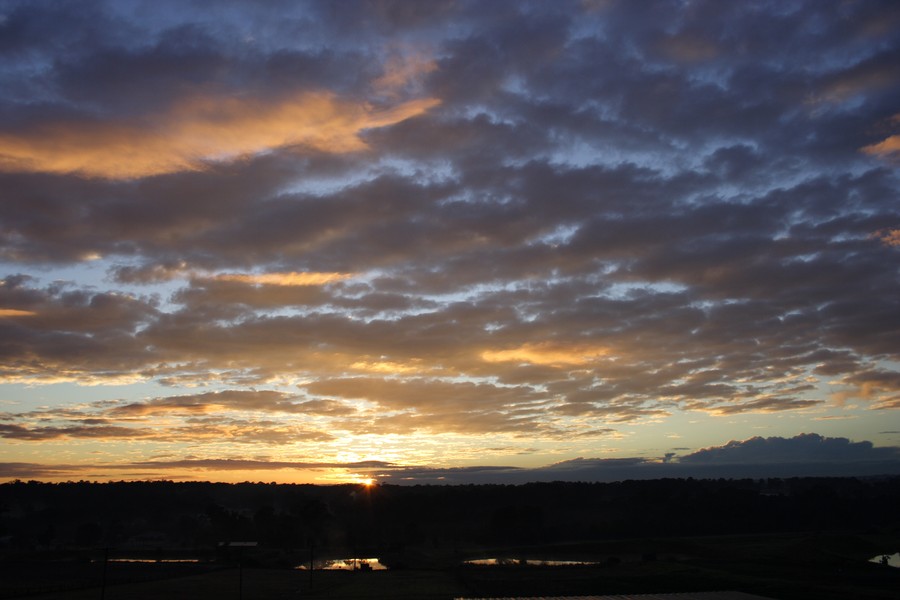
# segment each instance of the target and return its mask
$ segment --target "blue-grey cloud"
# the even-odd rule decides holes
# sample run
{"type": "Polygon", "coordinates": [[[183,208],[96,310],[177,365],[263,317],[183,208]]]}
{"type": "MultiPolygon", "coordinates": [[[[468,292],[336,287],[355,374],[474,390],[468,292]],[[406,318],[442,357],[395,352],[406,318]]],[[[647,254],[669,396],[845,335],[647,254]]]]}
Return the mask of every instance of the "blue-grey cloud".
{"type": "Polygon", "coordinates": [[[484,467],[447,469],[406,467],[373,471],[374,476],[385,482],[409,484],[416,483],[449,484],[480,483],[523,483],[539,481],[615,481],[672,477],[719,478],[830,476],[871,476],[900,474],[900,447],[875,447],[868,441],[853,442],[845,438],[832,438],[814,434],[802,434],[792,438],[758,437],[703,449],[681,456],[671,453],[652,459],[635,457],[610,459],[580,458],[561,462],[539,468],[484,467]]]}
{"type": "Polygon", "coordinates": [[[741,441],[732,441],[722,446],[705,448],[679,458],[681,463],[698,464],[771,464],[816,462],[825,463],[850,463],[860,461],[900,461],[900,449],[893,447],[874,447],[870,441],[855,442],[845,438],[832,438],[810,433],[791,438],[773,437],[756,437],[741,441]]]}

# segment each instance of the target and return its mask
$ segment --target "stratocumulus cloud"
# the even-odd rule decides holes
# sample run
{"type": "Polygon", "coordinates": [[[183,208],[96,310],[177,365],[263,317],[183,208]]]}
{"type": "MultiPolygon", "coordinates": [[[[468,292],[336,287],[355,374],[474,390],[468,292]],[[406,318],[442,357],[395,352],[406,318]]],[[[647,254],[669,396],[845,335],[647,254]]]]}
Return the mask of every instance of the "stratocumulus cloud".
{"type": "Polygon", "coordinates": [[[113,179],[124,179],[203,169],[206,164],[232,160],[286,147],[304,147],[323,152],[336,153],[359,151],[367,147],[358,135],[363,129],[387,126],[424,112],[438,103],[435,99],[415,100],[383,111],[374,111],[371,107],[343,102],[326,93],[309,92],[274,103],[238,98],[193,97],[185,99],[164,114],[128,122],[65,121],[48,123],[35,130],[15,135],[0,133],[0,169],[15,172],[68,173],[113,179]]]}
{"type": "Polygon", "coordinates": [[[394,477],[457,478],[479,467],[479,478],[628,475],[700,467],[700,457],[732,457],[701,466],[719,475],[755,459],[751,449],[808,448],[810,422],[824,439],[893,449],[900,440],[885,424],[900,408],[900,223],[897,210],[900,13],[895,2],[819,3],[626,2],[380,2],[361,0],[342,8],[317,0],[283,6],[234,4],[211,11],[167,0],[155,2],[0,3],[0,332],[0,443],[13,471],[64,477],[87,467],[138,477],[146,473],[235,478],[266,470],[293,481],[373,475],[347,466],[373,461],[394,477]],[[129,458],[97,463],[90,453],[125,456],[129,458]]]}

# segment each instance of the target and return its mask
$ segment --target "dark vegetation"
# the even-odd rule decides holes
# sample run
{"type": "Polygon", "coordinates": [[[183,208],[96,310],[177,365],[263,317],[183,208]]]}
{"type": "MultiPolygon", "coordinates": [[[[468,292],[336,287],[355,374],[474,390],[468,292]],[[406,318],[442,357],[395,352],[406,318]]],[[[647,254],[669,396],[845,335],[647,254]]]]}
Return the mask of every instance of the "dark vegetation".
{"type": "Polygon", "coordinates": [[[70,483],[11,482],[0,486],[0,599],[45,594],[54,598],[97,598],[102,581],[107,581],[106,598],[177,597],[233,597],[238,574],[245,588],[242,598],[343,597],[448,598],[455,596],[588,595],[736,589],[786,600],[808,598],[900,598],[900,570],[868,562],[868,557],[900,551],[900,477],[886,478],[813,478],[748,480],[672,479],[610,483],[546,483],[522,485],[424,486],[334,486],[152,482],[70,483]],[[392,570],[385,572],[335,573],[315,572],[314,577],[293,567],[308,563],[311,551],[318,557],[377,557],[392,570]],[[525,559],[593,561],[589,566],[523,566],[515,562],[525,559]],[[482,557],[509,557],[514,564],[500,567],[462,566],[463,560],[482,557]],[[144,563],[104,562],[106,557],[149,560],[144,563]],[[227,542],[257,542],[253,548],[229,547],[227,542]]]}

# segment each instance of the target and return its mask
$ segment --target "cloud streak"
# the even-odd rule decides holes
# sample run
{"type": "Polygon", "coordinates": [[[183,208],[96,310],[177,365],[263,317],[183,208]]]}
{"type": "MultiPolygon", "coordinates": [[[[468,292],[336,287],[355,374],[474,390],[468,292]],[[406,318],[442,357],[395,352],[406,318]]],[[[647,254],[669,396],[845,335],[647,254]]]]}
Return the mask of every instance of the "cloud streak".
{"type": "Polygon", "coordinates": [[[328,153],[358,152],[368,146],[359,136],[363,130],[388,126],[418,115],[439,104],[437,99],[419,99],[384,109],[343,101],[326,92],[303,92],[276,102],[238,97],[193,96],[183,99],[163,113],[129,121],[72,121],[50,122],[19,134],[0,134],[0,171],[72,174],[111,179],[127,179],[206,169],[214,165],[288,147],[328,153]]]}

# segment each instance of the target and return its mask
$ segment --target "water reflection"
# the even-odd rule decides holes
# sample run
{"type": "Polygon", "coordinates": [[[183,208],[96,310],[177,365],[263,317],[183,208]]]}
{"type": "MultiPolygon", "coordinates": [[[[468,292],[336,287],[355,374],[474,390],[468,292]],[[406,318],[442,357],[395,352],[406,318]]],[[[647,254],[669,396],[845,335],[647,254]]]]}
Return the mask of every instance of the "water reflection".
{"type": "Polygon", "coordinates": [[[165,558],[112,558],[104,559],[91,559],[91,562],[96,563],[108,562],[109,563],[163,563],[167,564],[178,563],[182,563],[197,564],[203,561],[199,559],[187,559],[165,558]]]}
{"type": "Polygon", "coordinates": [[[893,567],[900,568],[900,552],[889,555],[879,555],[874,557],[870,559],[870,562],[873,562],[893,567]]]}
{"type": "Polygon", "coordinates": [[[514,565],[531,566],[576,566],[583,565],[588,566],[601,564],[595,561],[559,560],[531,559],[497,558],[486,558],[482,559],[476,559],[464,561],[464,564],[482,566],[510,566],[514,565]]]}
{"type": "MultiPolygon", "coordinates": [[[[378,558],[343,558],[339,559],[315,560],[313,563],[313,570],[331,570],[354,571],[369,571],[388,570],[388,567],[382,564],[378,558]]],[[[295,568],[301,570],[309,570],[309,563],[299,565],[295,568]]]]}
{"type": "Polygon", "coordinates": [[[202,562],[198,559],[169,559],[163,558],[159,559],[127,558],[110,558],[107,562],[114,563],[190,563],[194,564],[202,562]]]}

